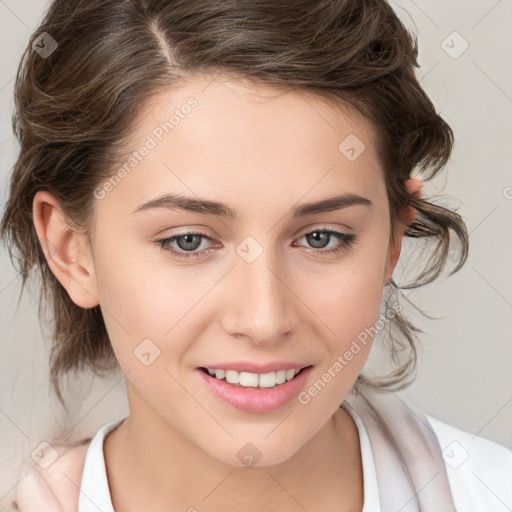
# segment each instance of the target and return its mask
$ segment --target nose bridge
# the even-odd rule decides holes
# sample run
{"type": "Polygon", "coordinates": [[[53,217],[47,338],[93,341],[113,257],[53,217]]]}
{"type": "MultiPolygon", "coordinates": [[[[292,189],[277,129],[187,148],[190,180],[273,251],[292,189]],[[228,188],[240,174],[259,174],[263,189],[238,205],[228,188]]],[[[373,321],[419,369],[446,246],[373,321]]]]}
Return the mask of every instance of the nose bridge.
{"type": "Polygon", "coordinates": [[[291,324],[289,294],[281,268],[273,250],[260,248],[258,256],[257,252],[258,248],[252,239],[239,244],[235,261],[235,270],[232,275],[233,291],[229,299],[229,308],[225,315],[224,324],[225,329],[231,334],[243,334],[251,338],[255,344],[276,343],[281,335],[289,331],[291,324]]]}

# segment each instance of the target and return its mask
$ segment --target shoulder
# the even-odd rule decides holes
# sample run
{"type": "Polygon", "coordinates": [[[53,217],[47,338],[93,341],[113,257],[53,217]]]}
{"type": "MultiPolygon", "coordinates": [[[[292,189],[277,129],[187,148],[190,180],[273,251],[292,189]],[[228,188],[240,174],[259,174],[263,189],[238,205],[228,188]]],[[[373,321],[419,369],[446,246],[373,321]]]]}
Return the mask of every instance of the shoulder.
{"type": "MultiPolygon", "coordinates": [[[[396,449],[401,450],[411,459],[411,453],[418,454],[421,448],[417,443],[423,443],[423,448],[430,450],[432,459],[444,465],[456,510],[467,512],[512,512],[512,451],[500,444],[458,428],[429,415],[418,405],[394,393],[376,393],[365,391],[351,396],[351,401],[356,407],[357,411],[375,434],[380,435],[380,431],[390,432],[396,449]]],[[[412,466],[416,465],[413,459],[412,466]]]]}
{"type": "Polygon", "coordinates": [[[56,445],[51,447],[50,454],[45,455],[52,464],[35,464],[21,473],[15,492],[15,499],[21,512],[28,512],[44,510],[50,512],[60,512],[77,509],[82,477],[86,455],[91,440],[90,438],[73,445],[56,445]]]}
{"type": "Polygon", "coordinates": [[[458,509],[470,512],[474,510],[510,511],[512,507],[512,451],[505,446],[480,436],[467,432],[429,415],[425,414],[438,439],[447,471],[455,503],[458,509]]]}

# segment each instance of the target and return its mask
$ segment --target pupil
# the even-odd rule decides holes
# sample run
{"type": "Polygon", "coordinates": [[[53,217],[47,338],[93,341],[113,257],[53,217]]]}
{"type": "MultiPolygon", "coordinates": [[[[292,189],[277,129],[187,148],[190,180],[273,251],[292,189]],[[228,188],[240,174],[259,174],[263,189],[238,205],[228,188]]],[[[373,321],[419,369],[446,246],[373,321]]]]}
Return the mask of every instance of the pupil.
{"type": "Polygon", "coordinates": [[[200,244],[201,240],[199,235],[189,234],[185,234],[187,235],[184,235],[178,239],[178,244],[182,250],[193,250],[198,248],[200,244]],[[194,244],[193,242],[194,238],[199,239],[195,241],[197,242],[194,244]],[[180,243],[182,240],[186,240],[184,244],[180,243]],[[192,244],[192,247],[189,245],[192,244]],[[198,240],[199,243],[197,243],[198,240]]]}
{"type": "Polygon", "coordinates": [[[322,245],[321,240],[322,238],[327,239],[330,237],[330,234],[325,232],[317,232],[315,231],[308,235],[309,237],[313,238],[313,242],[311,245],[316,248],[320,248],[325,247],[325,244],[322,245]],[[319,240],[320,241],[320,245],[318,245],[319,240]]]}

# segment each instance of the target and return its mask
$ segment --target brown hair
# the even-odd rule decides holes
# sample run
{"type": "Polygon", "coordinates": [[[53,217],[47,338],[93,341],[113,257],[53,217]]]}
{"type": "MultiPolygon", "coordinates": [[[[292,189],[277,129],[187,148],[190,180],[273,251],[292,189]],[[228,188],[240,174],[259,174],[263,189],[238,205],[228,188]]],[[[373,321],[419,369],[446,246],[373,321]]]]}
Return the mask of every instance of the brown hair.
{"type": "MultiPolygon", "coordinates": [[[[20,297],[31,270],[37,264],[42,281],[38,312],[41,320],[43,306],[49,308],[53,325],[50,376],[53,388],[64,407],[59,380],[71,370],[90,369],[99,376],[118,367],[99,306],[84,310],[75,304],[49,268],[32,222],[32,201],[37,190],[48,190],[58,199],[73,228],[82,230],[89,238],[94,203],[93,191],[103,179],[108,178],[126,148],[131,128],[146,101],[165,88],[175,87],[197,74],[218,73],[278,87],[295,88],[339,104],[351,104],[376,127],[389,201],[392,239],[400,208],[408,204],[419,212],[404,236],[437,241],[428,264],[413,283],[403,287],[390,280],[393,290],[422,286],[436,279],[445,267],[452,231],[460,241],[459,261],[450,276],[464,265],[468,251],[468,234],[462,218],[454,211],[406,193],[404,183],[414,168],[428,181],[445,166],[452,150],[453,132],[439,115],[415,76],[417,64],[417,43],[385,0],[166,0],[54,0],[27,46],[16,76],[13,128],[20,143],[20,151],[11,176],[10,193],[0,228],[0,235],[6,240],[12,262],[16,260],[22,279],[20,297]],[[31,48],[37,37],[46,32],[57,42],[57,48],[45,58],[31,48]]],[[[422,332],[397,311],[389,325],[388,347],[396,368],[387,377],[373,379],[360,374],[356,383],[376,389],[399,389],[409,384],[416,367],[416,332],[422,332]],[[405,362],[398,356],[406,351],[405,362]]]]}

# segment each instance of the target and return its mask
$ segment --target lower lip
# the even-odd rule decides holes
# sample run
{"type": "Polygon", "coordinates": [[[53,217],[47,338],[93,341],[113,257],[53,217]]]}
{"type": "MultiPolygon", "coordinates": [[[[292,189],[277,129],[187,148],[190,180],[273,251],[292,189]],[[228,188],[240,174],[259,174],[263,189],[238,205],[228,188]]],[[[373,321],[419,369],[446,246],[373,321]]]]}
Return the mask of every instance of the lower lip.
{"type": "Polygon", "coordinates": [[[275,411],[289,402],[297,395],[304,386],[312,368],[311,366],[304,369],[295,377],[291,380],[271,388],[238,387],[217,379],[211,376],[198,368],[195,370],[208,388],[219,398],[224,402],[234,407],[247,412],[262,413],[275,411]]]}

